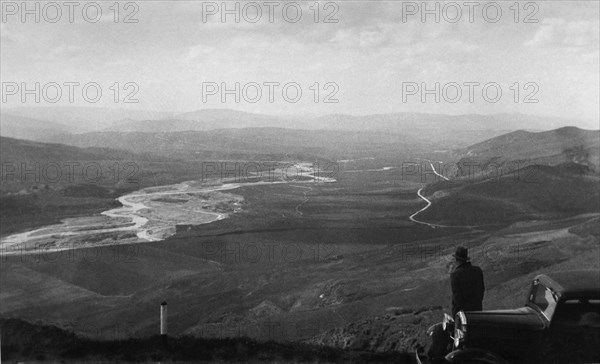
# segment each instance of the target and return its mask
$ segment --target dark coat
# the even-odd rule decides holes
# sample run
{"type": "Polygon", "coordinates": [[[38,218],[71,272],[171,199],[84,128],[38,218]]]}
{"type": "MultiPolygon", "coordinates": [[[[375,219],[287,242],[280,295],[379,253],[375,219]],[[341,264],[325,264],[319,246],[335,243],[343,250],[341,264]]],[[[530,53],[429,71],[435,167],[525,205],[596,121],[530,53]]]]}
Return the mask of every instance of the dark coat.
{"type": "Polygon", "coordinates": [[[482,311],[482,302],[485,290],[482,270],[478,267],[473,265],[469,262],[464,262],[457,267],[451,274],[452,300],[452,312],[453,316],[459,311],[482,311]]]}

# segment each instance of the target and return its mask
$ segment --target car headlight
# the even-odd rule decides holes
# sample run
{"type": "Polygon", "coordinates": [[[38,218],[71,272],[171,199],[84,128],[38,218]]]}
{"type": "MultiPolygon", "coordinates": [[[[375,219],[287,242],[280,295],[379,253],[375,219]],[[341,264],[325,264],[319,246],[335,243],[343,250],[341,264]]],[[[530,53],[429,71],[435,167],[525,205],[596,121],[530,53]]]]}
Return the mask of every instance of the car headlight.
{"type": "Polygon", "coordinates": [[[454,348],[458,348],[463,345],[466,338],[467,328],[467,321],[464,312],[461,311],[457,313],[455,323],[453,341],[454,339],[454,348]]]}
{"type": "Polygon", "coordinates": [[[435,328],[435,327],[440,324],[436,324],[432,325],[427,329],[426,334],[428,336],[432,336],[435,328]]]}
{"type": "Polygon", "coordinates": [[[443,330],[446,331],[454,322],[453,318],[449,315],[445,313],[444,312],[444,317],[442,323],[443,330]]]}
{"type": "Polygon", "coordinates": [[[455,348],[459,348],[462,344],[464,341],[465,336],[462,330],[457,329],[456,331],[455,329],[454,340],[454,346],[455,348]]]}

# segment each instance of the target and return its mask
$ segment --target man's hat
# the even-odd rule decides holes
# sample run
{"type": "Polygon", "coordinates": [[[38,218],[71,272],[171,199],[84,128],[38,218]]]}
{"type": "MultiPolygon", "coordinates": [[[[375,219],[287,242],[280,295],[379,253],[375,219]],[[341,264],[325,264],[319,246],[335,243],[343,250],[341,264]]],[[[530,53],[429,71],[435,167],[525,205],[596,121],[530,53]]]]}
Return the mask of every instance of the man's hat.
{"type": "Polygon", "coordinates": [[[456,251],[453,255],[455,258],[464,261],[469,261],[470,259],[468,256],[468,249],[464,247],[460,246],[458,247],[457,247],[456,251]]]}

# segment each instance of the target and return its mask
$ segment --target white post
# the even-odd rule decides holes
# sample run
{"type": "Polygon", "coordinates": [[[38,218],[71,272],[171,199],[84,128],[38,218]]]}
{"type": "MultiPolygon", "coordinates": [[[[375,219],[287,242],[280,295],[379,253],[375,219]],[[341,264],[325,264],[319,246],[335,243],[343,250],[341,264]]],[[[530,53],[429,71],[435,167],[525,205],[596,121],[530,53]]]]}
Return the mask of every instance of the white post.
{"type": "Polygon", "coordinates": [[[161,302],[160,311],[160,335],[162,336],[166,336],[167,334],[167,305],[166,301],[161,302]]]}

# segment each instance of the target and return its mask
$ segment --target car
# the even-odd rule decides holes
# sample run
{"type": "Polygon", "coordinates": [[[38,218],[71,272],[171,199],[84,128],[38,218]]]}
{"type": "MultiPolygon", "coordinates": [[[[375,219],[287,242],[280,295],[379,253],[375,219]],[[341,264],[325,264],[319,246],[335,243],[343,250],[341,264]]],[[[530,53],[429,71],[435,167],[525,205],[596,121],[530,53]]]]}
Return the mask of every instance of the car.
{"type": "Polygon", "coordinates": [[[600,270],[587,271],[565,271],[538,275],[533,280],[524,307],[513,309],[478,311],[459,311],[453,318],[445,313],[443,321],[430,327],[427,331],[430,341],[426,357],[417,352],[417,363],[488,363],[492,364],[541,363],[588,363],[600,361],[600,270]]]}

